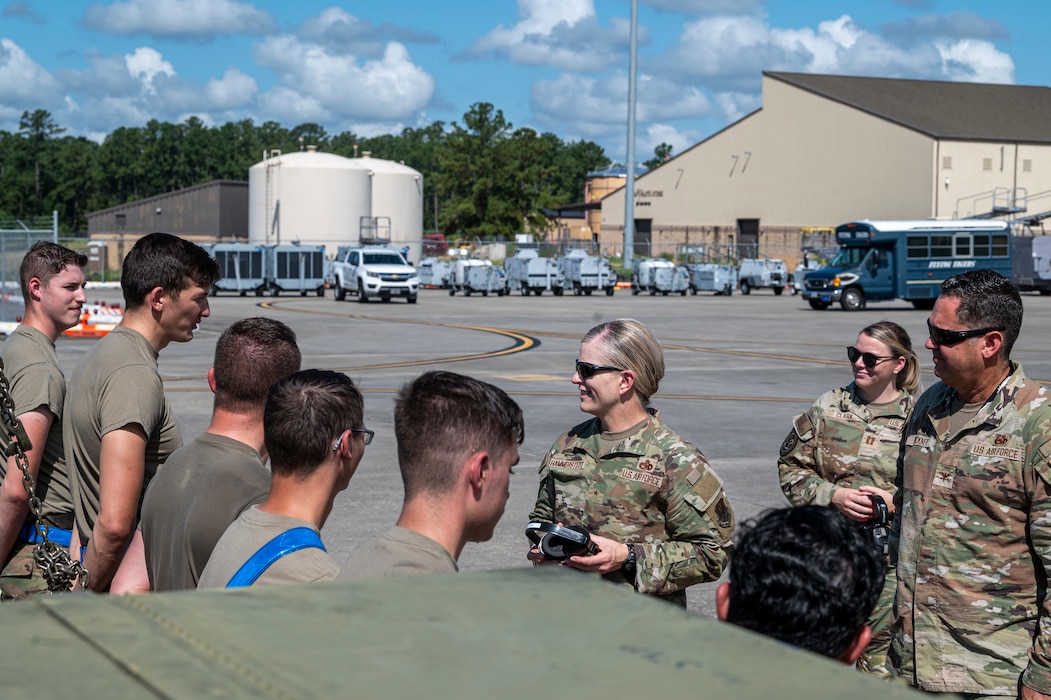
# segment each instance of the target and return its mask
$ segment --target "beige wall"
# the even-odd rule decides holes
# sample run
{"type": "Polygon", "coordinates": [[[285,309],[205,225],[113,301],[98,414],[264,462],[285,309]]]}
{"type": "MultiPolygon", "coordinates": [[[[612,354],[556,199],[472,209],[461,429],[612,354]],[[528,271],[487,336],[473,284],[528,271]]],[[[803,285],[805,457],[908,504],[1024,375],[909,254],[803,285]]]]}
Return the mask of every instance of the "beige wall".
{"type": "Polygon", "coordinates": [[[993,207],[1010,204],[1012,199],[1032,213],[1051,210],[1051,146],[1024,144],[1003,144],[967,141],[942,141],[937,145],[936,166],[936,215],[945,218],[963,218],[991,211],[993,207]]]}

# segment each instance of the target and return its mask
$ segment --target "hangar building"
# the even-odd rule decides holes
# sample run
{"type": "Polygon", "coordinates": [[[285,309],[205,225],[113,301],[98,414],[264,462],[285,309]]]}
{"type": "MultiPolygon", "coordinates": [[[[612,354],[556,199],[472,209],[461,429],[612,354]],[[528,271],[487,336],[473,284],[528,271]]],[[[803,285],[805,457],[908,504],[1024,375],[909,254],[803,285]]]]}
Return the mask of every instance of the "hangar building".
{"type": "MultiPolygon", "coordinates": [[[[798,260],[802,246],[827,247],[832,243],[828,228],[852,220],[993,217],[1018,221],[1019,229],[1042,231],[1040,221],[1051,214],[1051,88],[1040,87],[763,72],[762,107],[635,180],[635,255],[645,256],[703,251],[702,259],[766,256],[798,260]]],[[[625,191],[623,187],[602,199],[600,245],[611,253],[622,251],[625,191]]]]}

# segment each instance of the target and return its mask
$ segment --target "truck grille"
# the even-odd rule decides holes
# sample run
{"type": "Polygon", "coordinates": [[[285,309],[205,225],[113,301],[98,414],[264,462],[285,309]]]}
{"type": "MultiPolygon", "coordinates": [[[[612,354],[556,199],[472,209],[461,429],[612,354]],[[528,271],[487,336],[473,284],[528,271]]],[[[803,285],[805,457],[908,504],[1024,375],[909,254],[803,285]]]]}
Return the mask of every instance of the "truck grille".
{"type": "Polygon", "coordinates": [[[813,279],[807,278],[805,281],[805,288],[808,290],[824,290],[829,288],[830,284],[830,280],[822,279],[813,279]]]}

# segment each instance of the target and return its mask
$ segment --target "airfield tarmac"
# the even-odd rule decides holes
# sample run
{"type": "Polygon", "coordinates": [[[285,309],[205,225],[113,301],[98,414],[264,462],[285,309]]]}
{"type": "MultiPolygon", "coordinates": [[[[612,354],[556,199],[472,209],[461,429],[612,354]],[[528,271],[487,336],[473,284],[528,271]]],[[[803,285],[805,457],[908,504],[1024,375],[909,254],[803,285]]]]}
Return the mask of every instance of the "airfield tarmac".
{"type": "MultiPolygon", "coordinates": [[[[402,490],[397,464],[392,412],[395,393],[403,383],[426,370],[443,369],[471,375],[501,387],[523,407],[527,430],[505,512],[491,542],[468,544],[459,560],[461,571],[526,567],[524,528],[538,489],[537,466],[556,436],[589,417],[578,410],[577,390],[569,381],[581,336],[597,322],[629,316],[646,323],[663,345],[667,370],[653,403],[669,426],[699,447],[723,480],[739,524],[768,508],[787,505],[779,487],[776,466],[779,447],[795,417],[826,390],[852,381],[844,347],[853,344],[861,327],[883,319],[899,322],[910,334],[920,358],[924,387],[935,383],[929,351],[925,350],[927,314],[904,302],[875,303],[859,312],[813,311],[800,297],[760,290],[746,296],[634,296],[624,289],[611,296],[451,296],[444,290],[420,290],[419,303],[334,301],[330,292],[325,296],[240,297],[224,294],[211,299],[211,313],[191,343],[171,345],[160,353],[160,370],[185,442],[204,431],[210,418],[211,396],[205,379],[219,334],[236,319],[256,315],[275,317],[290,325],[298,335],[304,366],[347,372],[364,393],[366,426],[377,432],[347,490],[338,496],[322,534],[330,553],[340,562],[354,548],[391,528],[400,511],[402,490]]],[[[1024,327],[1012,354],[1030,377],[1051,383],[1051,357],[1042,349],[1051,331],[1051,300],[1026,294],[1024,327]]],[[[67,376],[94,340],[63,338],[57,343],[60,360],[67,376]]],[[[715,583],[692,587],[688,592],[689,610],[713,617],[715,583]]],[[[89,301],[120,301],[119,290],[88,290],[89,301]]]]}

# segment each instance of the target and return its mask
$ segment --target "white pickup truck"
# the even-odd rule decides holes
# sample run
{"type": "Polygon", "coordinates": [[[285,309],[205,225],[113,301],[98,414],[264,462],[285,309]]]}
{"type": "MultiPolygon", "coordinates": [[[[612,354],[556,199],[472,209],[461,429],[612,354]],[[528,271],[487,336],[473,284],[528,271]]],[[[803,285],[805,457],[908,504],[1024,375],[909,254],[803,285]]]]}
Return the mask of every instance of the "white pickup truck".
{"type": "Polygon", "coordinates": [[[367,245],[363,246],[340,246],[331,267],[331,283],[336,301],[345,300],[347,292],[358,295],[358,302],[365,303],[377,297],[386,302],[395,296],[404,297],[408,303],[415,304],[417,300],[419,281],[416,269],[409,265],[398,250],[388,246],[367,245]]]}

